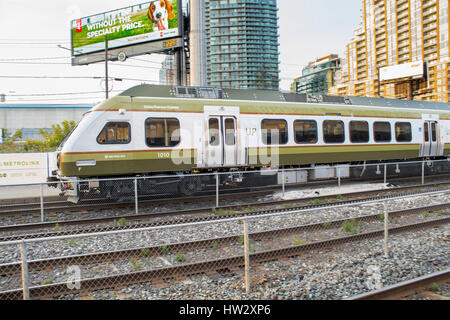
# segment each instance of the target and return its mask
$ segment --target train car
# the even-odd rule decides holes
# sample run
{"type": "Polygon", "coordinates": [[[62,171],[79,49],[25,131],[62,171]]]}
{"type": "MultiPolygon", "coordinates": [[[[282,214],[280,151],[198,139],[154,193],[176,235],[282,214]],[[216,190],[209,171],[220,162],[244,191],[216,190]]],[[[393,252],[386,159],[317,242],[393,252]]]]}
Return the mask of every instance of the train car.
{"type": "MultiPolygon", "coordinates": [[[[422,159],[450,159],[450,106],[445,103],[354,97],[337,97],[321,95],[284,93],[271,91],[144,85],[129,89],[90,110],[57,150],[58,168],[48,180],[58,183],[64,192],[76,201],[84,194],[94,191],[111,198],[133,192],[134,188],[130,181],[96,182],[99,178],[166,176],[163,183],[167,189],[185,194],[192,194],[204,188],[208,181],[202,173],[219,171],[230,173],[228,180],[242,182],[239,172],[267,168],[291,168],[314,167],[307,179],[335,178],[333,174],[326,174],[328,165],[339,164],[344,166],[357,163],[378,163],[422,159]]],[[[139,190],[156,190],[154,179],[140,179],[139,190]]],[[[449,170],[445,161],[442,168],[433,168],[437,172],[449,170]]],[[[343,177],[363,174],[349,170],[343,177]]]]}

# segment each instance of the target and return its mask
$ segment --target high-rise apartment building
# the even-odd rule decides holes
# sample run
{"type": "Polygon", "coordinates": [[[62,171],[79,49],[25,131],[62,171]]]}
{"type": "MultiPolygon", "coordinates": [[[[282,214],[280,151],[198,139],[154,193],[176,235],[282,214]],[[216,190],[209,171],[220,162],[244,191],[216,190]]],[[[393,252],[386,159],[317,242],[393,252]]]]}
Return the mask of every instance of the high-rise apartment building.
{"type": "Polygon", "coordinates": [[[165,85],[175,85],[176,83],[176,77],[175,56],[173,55],[166,55],[161,67],[159,77],[160,84],[165,85]]]}
{"type": "Polygon", "coordinates": [[[337,74],[337,84],[329,90],[329,94],[342,95],[371,96],[379,96],[404,99],[412,96],[418,100],[428,100],[444,102],[449,102],[450,71],[449,46],[449,25],[448,18],[449,0],[363,0],[362,15],[362,24],[354,31],[354,37],[346,48],[346,57],[342,60],[341,69],[337,74]],[[400,79],[378,83],[378,75],[379,69],[384,67],[404,64],[411,62],[426,62],[426,76],[422,79],[400,79]]]}
{"type": "Polygon", "coordinates": [[[340,67],[340,60],[338,56],[334,54],[330,55],[309,63],[302,71],[302,76],[295,79],[291,87],[291,92],[302,93],[308,93],[327,94],[330,87],[334,86],[335,73],[340,67]]]}
{"type": "Polygon", "coordinates": [[[245,88],[279,90],[279,72],[278,9],[276,0],[205,0],[205,21],[207,40],[207,82],[209,86],[227,88],[245,88]]]}

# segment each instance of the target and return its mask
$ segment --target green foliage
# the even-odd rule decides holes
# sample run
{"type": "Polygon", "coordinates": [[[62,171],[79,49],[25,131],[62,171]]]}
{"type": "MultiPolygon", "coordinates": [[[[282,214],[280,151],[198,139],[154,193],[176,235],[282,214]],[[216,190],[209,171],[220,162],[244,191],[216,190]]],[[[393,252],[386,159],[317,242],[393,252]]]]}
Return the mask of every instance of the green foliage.
{"type": "Polygon", "coordinates": [[[177,262],[181,262],[179,263],[186,261],[186,257],[182,254],[176,254],[174,258],[174,260],[177,262]]]}
{"type": "Polygon", "coordinates": [[[142,269],[142,265],[141,264],[137,259],[133,258],[131,258],[130,261],[133,266],[135,271],[138,271],[142,269]]]}
{"type": "Polygon", "coordinates": [[[346,232],[352,235],[358,234],[357,233],[356,219],[352,218],[354,219],[347,220],[343,222],[342,227],[346,232]]]}
{"type": "Polygon", "coordinates": [[[19,141],[22,141],[22,130],[18,130],[12,135],[7,135],[6,130],[3,130],[2,133],[3,142],[0,146],[0,153],[13,153],[24,152],[24,145],[19,141]]]}
{"type": "Polygon", "coordinates": [[[307,244],[307,241],[302,239],[297,238],[297,236],[294,236],[292,237],[293,243],[296,246],[307,244]]]}
{"type": "Polygon", "coordinates": [[[326,228],[330,228],[332,226],[332,222],[324,222],[323,224],[322,222],[322,227],[328,229],[326,228]]]}
{"type": "Polygon", "coordinates": [[[74,121],[63,121],[61,125],[57,124],[52,126],[52,132],[47,132],[41,129],[40,133],[43,138],[43,141],[34,141],[27,139],[25,146],[26,151],[54,151],[61,143],[68,134],[74,129],[76,125],[74,121]]]}
{"type": "Polygon", "coordinates": [[[144,257],[148,257],[150,254],[150,249],[146,248],[142,248],[144,249],[141,249],[141,256],[144,257]]]}
{"type": "Polygon", "coordinates": [[[438,284],[434,283],[433,282],[431,289],[433,292],[436,292],[440,290],[440,286],[438,284]]]}
{"type": "Polygon", "coordinates": [[[161,253],[164,255],[168,255],[166,254],[170,253],[170,250],[168,246],[162,246],[161,249],[161,253]]]}
{"type": "Polygon", "coordinates": [[[22,142],[23,135],[21,130],[17,130],[11,137],[3,133],[3,142],[0,146],[0,153],[14,153],[37,152],[48,152],[55,151],[67,135],[75,128],[76,124],[74,121],[64,121],[60,124],[53,124],[51,132],[47,132],[41,129],[40,133],[43,139],[42,141],[39,141],[27,139],[26,142],[22,142]]]}

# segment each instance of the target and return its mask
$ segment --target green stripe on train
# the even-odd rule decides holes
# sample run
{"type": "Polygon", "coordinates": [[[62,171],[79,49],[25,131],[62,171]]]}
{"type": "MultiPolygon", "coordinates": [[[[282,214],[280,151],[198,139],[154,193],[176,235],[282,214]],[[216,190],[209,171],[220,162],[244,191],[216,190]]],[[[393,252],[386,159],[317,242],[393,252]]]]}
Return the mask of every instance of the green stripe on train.
{"type": "MultiPolygon", "coordinates": [[[[62,158],[62,172],[64,176],[80,176],[84,177],[93,176],[122,175],[128,175],[134,173],[180,171],[197,169],[195,154],[196,150],[190,150],[180,156],[175,153],[168,151],[175,158],[158,158],[158,152],[132,152],[124,154],[118,153],[112,155],[120,157],[110,157],[112,154],[65,154],[62,158]],[[91,167],[78,167],[75,162],[83,160],[96,160],[96,165],[91,167]],[[123,159],[120,155],[126,155],[123,159]]],[[[341,162],[417,158],[421,147],[416,145],[390,146],[346,146],[300,147],[281,148],[277,150],[264,149],[262,148],[249,150],[247,162],[249,166],[280,165],[289,165],[319,163],[341,162]]]]}

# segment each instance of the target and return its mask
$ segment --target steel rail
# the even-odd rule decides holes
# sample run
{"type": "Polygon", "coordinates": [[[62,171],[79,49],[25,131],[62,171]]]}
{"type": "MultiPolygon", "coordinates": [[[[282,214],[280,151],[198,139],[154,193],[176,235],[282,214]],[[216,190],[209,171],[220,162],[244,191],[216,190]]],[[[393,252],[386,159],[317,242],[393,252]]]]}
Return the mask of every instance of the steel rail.
{"type": "Polygon", "coordinates": [[[430,287],[434,284],[446,283],[450,281],[450,269],[445,269],[447,270],[440,271],[411,280],[406,281],[396,284],[377,290],[351,297],[344,300],[392,300],[407,296],[415,293],[419,291],[430,287]]]}
{"type": "MultiPolygon", "coordinates": [[[[0,242],[40,238],[47,238],[68,235],[75,235],[85,233],[96,233],[100,231],[126,230],[158,226],[163,226],[189,223],[194,222],[221,220],[239,216],[255,216],[282,213],[291,213],[299,211],[334,208],[350,205],[366,204],[386,200],[402,199],[406,197],[430,195],[450,191],[450,189],[435,188],[428,192],[423,192],[424,187],[412,186],[402,188],[379,190],[363,191],[345,194],[346,197],[357,197],[363,195],[378,195],[368,198],[348,200],[338,200],[335,202],[315,205],[297,206],[289,208],[284,208],[248,211],[242,210],[247,205],[238,205],[221,208],[223,210],[234,210],[234,212],[221,215],[211,215],[211,209],[194,209],[182,211],[176,211],[154,214],[148,214],[79,220],[52,222],[19,225],[3,226],[0,227],[0,233],[35,230],[58,227],[58,231],[45,232],[0,236],[0,242]],[[136,223],[131,225],[121,226],[109,226],[102,228],[96,227],[77,229],[79,230],[60,230],[68,226],[76,226],[102,224],[117,222],[118,219],[124,219],[127,223],[130,221],[139,221],[170,216],[193,215],[208,214],[202,217],[186,218],[161,222],[154,222],[136,223]],[[396,194],[392,192],[409,190],[420,188],[419,192],[415,192],[396,194]],[[388,193],[388,195],[379,195],[381,193],[388,193]]],[[[296,202],[310,202],[314,200],[328,199],[332,198],[336,199],[336,196],[320,196],[322,197],[303,198],[261,203],[257,205],[250,205],[250,207],[275,205],[296,202]]]]}
{"type": "MultiPolygon", "coordinates": [[[[133,195],[133,201],[121,202],[113,202],[107,199],[100,198],[96,199],[86,199],[79,204],[63,201],[44,202],[45,212],[49,213],[62,212],[75,212],[81,210],[100,210],[108,208],[126,208],[133,207],[135,204],[133,195]]],[[[31,214],[40,214],[41,210],[41,202],[37,202],[35,203],[31,203],[11,204],[0,206],[0,216],[13,216],[31,214]]],[[[145,200],[145,198],[152,198],[157,196],[142,196],[139,200],[139,207],[144,207],[149,205],[166,204],[169,200],[171,203],[176,202],[193,202],[193,197],[177,197],[173,198],[173,194],[171,199],[155,199],[145,200]]],[[[239,198],[249,197],[267,194],[274,190],[273,188],[271,189],[246,192],[241,192],[242,189],[238,190],[230,190],[221,195],[224,199],[240,197],[239,198]]],[[[195,195],[195,201],[202,200],[215,200],[215,194],[209,194],[205,195],[195,195]]],[[[169,196],[169,194],[163,194],[160,196],[169,196]]],[[[211,193],[211,191],[207,191],[206,193],[211,193]]],[[[249,190],[247,188],[243,190],[249,190]]]]}
{"type": "MultiPolygon", "coordinates": [[[[28,261],[30,269],[39,269],[43,262],[46,262],[45,267],[69,264],[77,264],[81,265],[83,260],[89,257],[96,263],[100,263],[104,260],[104,256],[119,258],[132,255],[139,255],[142,249],[147,249],[149,254],[161,254],[161,245],[152,247],[138,248],[125,250],[104,252],[93,254],[88,254],[50,259],[28,261]]],[[[272,237],[281,233],[286,234],[314,230],[323,227],[323,222],[310,224],[294,226],[287,228],[276,228],[260,232],[256,232],[248,233],[252,240],[260,240],[272,237]]],[[[237,234],[231,236],[194,241],[167,245],[167,249],[171,251],[175,251],[179,249],[193,248],[198,249],[211,247],[214,242],[227,243],[235,241],[241,234],[237,234]]],[[[424,212],[435,211],[450,208],[450,203],[441,204],[401,210],[389,212],[389,217],[394,217],[406,214],[414,214],[424,212]]],[[[20,263],[13,263],[11,264],[0,264],[0,275],[8,274],[13,270],[20,271],[20,263]]],[[[354,218],[356,222],[378,220],[378,215],[372,214],[354,218]]],[[[342,223],[350,219],[347,218],[329,221],[326,228],[336,227],[340,227],[342,223]]]]}
{"type": "MultiPolygon", "coordinates": [[[[119,283],[115,286],[146,282],[157,279],[162,279],[175,276],[196,274],[214,270],[243,266],[244,255],[227,258],[160,269],[143,271],[92,279],[85,279],[81,281],[82,287],[90,290],[103,289],[107,288],[106,283],[119,283]],[[146,281],[140,281],[134,278],[142,276],[146,281]]],[[[373,238],[383,237],[384,230],[376,230],[349,236],[341,237],[278,249],[269,250],[250,254],[251,263],[260,263],[277,259],[288,256],[294,256],[306,251],[326,247],[373,238]]],[[[156,255],[161,254],[161,246],[156,246],[122,251],[108,252],[50,259],[29,261],[28,265],[30,269],[39,269],[45,265],[45,267],[69,264],[83,264],[100,263],[106,260],[117,259],[133,256],[139,257],[143,249],[148,250],[148,254],[152,253],[156,255]],[[86,263],[82,263],[86,258],[91,259],[86,263]]],[[[227,237],[167,245],[169,250],[175,250],[180,248],[187,249],[210,248],[214,242],[224,243],[235,241],[240,235],[235,235],[227,237]]],[[[324,223],[319,223],[282,229],[275,229],[267,231],[251,233],[249,235],[253,240],[264,239],[271,236],[278,235],[282,232],[287,234],[308,229],[313,230],[324,223]]],[[[450,215],[444,218],[396,227],[389,228],[389,233],[393,234],[450,223],[450,215]]],[[[29,288],[31,295],[35,297],[48,296],[43,293],[47,291],[51,291],[58,295],[66,293],[73,293],[73,289],[68,291],[66,283],[61,283],[29,288]]],[[[0,264],[1,274],[15,274],[20,272],[20,264],[0,264]]],[[[11,290],[0,293],[0,300],[13,296],[20,300],[21,290],[11,290]]],[[[408,211],[415,212],[432,210],[435,206],[390,212],[391,216],[404,214],[408,211]]],[[[355,218],[358,222],[367,219],[376,219],[376,214],[355,218]]],[[[347,219],[332,221],[332,225],[338,225],[347,219]]],[[[450,204],[444,204],[446,209],[450,204]]]]}

